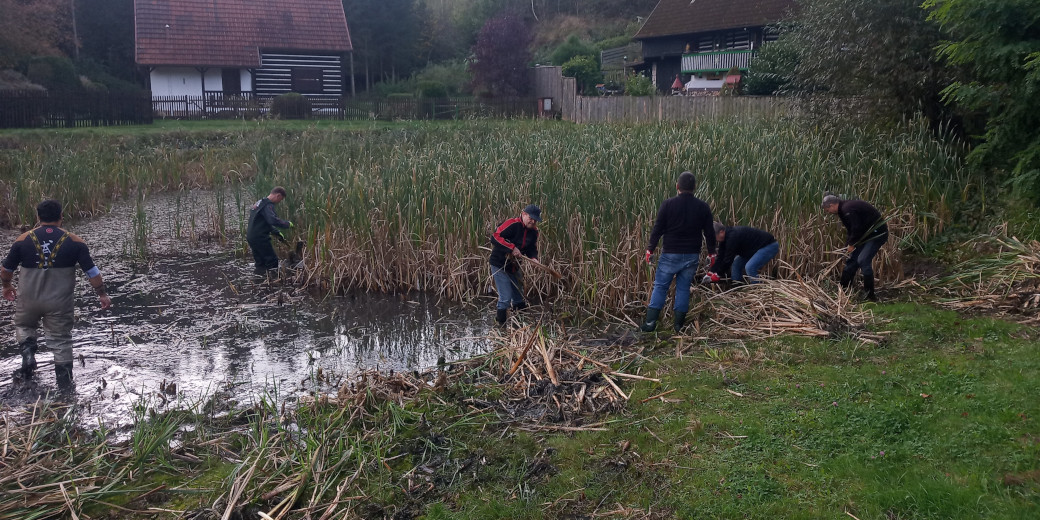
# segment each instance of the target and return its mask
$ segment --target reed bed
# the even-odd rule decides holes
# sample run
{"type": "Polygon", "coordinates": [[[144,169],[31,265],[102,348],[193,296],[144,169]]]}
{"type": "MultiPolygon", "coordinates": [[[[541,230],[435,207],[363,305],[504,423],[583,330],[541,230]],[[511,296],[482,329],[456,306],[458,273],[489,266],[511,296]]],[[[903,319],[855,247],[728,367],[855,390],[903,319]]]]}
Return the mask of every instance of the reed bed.
{"type": "Polygon", "coordinates": [[[0,220],[30,222],[33,202],[45,195],[66,199],[74,216],[101,212],[112,199],[142,191],[203,187],[229,189],[247,205],[276,184],[284,185],[291,195],[279,212],[300,224],[299,237],[307,242],[305,283],[343,291],[429,290],[450,299],[469,299],[494,292],[486,261],[489,235],[495,225],[531,202],[541,204],[545,217],[540,244],[543,259],[564,275],[560,281],[541,275],[528,277],[531,294],[547,302],[562,298],[596,314],[643,305],[652,273],[640,261],[658,204],[673,194],[677,174],[688,169],[698,175],[697,195],[711,204],[718,219],[730,224],[751,225],[770,230],[781,243],[780,261],[809,276],[832,267],[845,233],[835,217],[827,218],[818,206],[824,191],[871,201],[889,217],[894,239],[882,250],[877,271],[882,280],[897,280],[902,276],[898,245],[926,240],[949,223],[956,203],[978,188],[978,180],[962,167],[958,148],[933,140],[921,124],[884,134],[853,129],[823,131],[784,119],[634,126],[620,125],[575,126],[563,123],[477,121],[445,124],[429,123],[389,129],[349,130],[328,126],[292,131],[257,125],[239,131],[133,137],[35,137],[0,156],[0,192],[9,199],[0,220]]]}
{"type": "Polygon", "coordinates": [[[993,311],[1015,317],[1026,323],[1040,324],[1040,241],[1023,241],[1001,233],[994,235],[982,235],[968,244],[978,255],[953,266],[951,270],[954,274],[925,281],[926,285],[942,295],[940,303],[949,308],[958,310],[993,311]]]}

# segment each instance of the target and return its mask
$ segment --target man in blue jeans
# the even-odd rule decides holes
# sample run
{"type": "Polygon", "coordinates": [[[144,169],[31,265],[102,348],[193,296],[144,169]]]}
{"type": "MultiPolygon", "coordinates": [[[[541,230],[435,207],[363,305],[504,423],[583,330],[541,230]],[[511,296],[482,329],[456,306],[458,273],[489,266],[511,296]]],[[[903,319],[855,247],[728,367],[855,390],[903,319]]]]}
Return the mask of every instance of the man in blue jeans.
{"type": "Polygon", "coordinates": [[[664,201],[658,212],[644,260],[649,263],[659,240],[663,239],[662,252],[658,261],[653,288],[645,319],[640,329],[645,332],[654,331],[667,298],[668,292],[674,278],[676,284],[674,308],[674,331],[679,332],[684,324],[689,307],[690,287],[696,272],[703,238],[707,245],[709,256],[714,257],[716,244],[713,229],[713,216],[708,205],[693,195],[696,185],[695,177],[690,171],[680,174],[676,186],[678,195],[664,201]]]}
{"type": "Polygon", "coordinates": [[[733,282],[754,283],[758,282],[758,273],[761,267],[778,254],[780,248],[775,238],[769,232],[746,226],[738,226],[728,227],[719,222],[714,222],[715,236],[719,246],[717,259],[703,279],[704,283],[718,282],[723,274],[729,271],[733,282]]]}
{"type": "Polygon", "coordinates": [[[538,255],[537,244],[538,232],[537,223],[541,221],[541,209],[536,205],[531,204],[525,207],[519,216],[508,219],[497,226],[491,237],[492,250],[489,261],[494,282],[499,295],[496,311],[496,322],[501,326],[505,324],[509,307],[519,311],[527,307],[523,292],[523,280],[518,261],[521,255],[528,257],[532,261],[537,262],[538,255]]]}
{"type": "Polygon", "coordinates": [[[875,207],[863,200],[845,200],[833,195],[826,195],[821,205],[826,212],[837,215],[847,230],[846,245],[849,254],[839,284],[846,289],[851,288],[857,269],[862,273],[864,294],[869,301],[876,301],[872,260],[882,246],[888,239],[888,228],[885,220],[875,207]]]}

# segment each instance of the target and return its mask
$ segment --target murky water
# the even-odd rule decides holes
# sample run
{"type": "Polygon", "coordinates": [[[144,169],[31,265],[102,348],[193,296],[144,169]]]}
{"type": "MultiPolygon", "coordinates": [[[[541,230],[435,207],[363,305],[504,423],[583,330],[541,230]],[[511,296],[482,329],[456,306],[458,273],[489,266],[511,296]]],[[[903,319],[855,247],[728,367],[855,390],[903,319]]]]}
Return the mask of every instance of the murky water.
{"type": "MultiPolygon", "coordinates": [[[[113,308],[103,312],[84,278],[80,277],[76,307],[74,388],[84,424],[118,426],[131,421],[129,408],[143,397],[154,400],[179,399],[191,401],[222,391],[238,402],[248,403],[263,393],[277,392],[282,398],[336,387],[339,378],[362,369],[409,370],[430,367],[442,356],[449,361],[478,354],[490,348],[490,299],[484,306],[444,305],[420,294],[317,297],[294,287],[275,285],[253,274],[252,260],[240,256],[236,240],[226,245],[212,239],[223,226],[238,237],[240,215],[239,202],[206,191],[155,196],[141,204],[120,204],[110,214],[65,226],[88,242],[112,296],[113,308]],[[140,248],[135,238],[146,232],[149,238],[147,260],[132,259],[140,248]],[[176,384],[176,393],[159,394],[171,382],[176,384]],[[218,199],[227,209],[222,213],[213,210],[218,199]]],[[[15,409],[56,390],[50,353],[37,355],[42,365],[32,383],[18,382],[9,376],[20,364],[11,319],[15,304],[2,301],[0,311],[0,403],[15,409]]],[[[0,233],[4,255],[18,233],[10,231],[0,233]]]]}

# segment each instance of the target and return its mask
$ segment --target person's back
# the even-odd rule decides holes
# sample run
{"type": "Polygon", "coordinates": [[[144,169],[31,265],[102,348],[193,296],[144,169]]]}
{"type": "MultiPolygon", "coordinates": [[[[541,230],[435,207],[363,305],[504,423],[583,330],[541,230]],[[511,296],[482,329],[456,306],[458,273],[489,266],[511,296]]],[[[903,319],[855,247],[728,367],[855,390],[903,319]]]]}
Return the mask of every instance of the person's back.
{"type": "Polygon", "coordinates": [[[658,262],[646,318],[640,329],[646,332],[654,331],[673,280],[675,281],[674,328],[677,333],[685,323],[685,317],[689,307],[690,287],[697,268],[703,237],[707,244],[709,254],[714,254],[716,245],[711,211],[707,204],[692,194],[697,184],[692,172],[682,172],[676,184],[677,196],[668,199],[660,206],[645,255],[645,261],[649,263],[659,240],[663,239],[662,251],[658,262]]]}

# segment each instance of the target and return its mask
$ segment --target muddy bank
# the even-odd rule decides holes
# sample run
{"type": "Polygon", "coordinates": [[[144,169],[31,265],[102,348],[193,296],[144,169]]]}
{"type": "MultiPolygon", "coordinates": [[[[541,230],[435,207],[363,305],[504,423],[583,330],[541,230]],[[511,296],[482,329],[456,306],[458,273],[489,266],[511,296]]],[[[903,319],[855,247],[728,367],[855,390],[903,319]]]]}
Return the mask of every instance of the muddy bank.
{"type": "MultiPolygon", "coordinates": [[[[103,313],[84,279],[77,286],[75,342],[75,390],[85,424],[121,425],[131,420],[128,409],[142,397],[160,402],[197,399],[219,392],[235,401],[248,403],[261,393],[277,393],[281,399],[334,388],[340,377],[360,369],[411,370],[434,365],[441,356],[450,361],[489,350],[489,311],[482,307],[443,304],[421,294],[323,297],[255,276],[239,242],[241,211],[237,197],[195,192],[153,196],[143,203],[122,203],[104,217],[70,223],[65,227],[85,238],[112,294],[113,308],[103,313]]],[[[37,356],[43,365],[32,382],[18,383],[8,376],[20,365],[11,320],[15,305],[5,302],[0,307],[0,402],[15,409],[55,390],[50,353],[37,356]]],[[[18,233],[11,229],[1,234],[4,253],[18,233]]]]}

